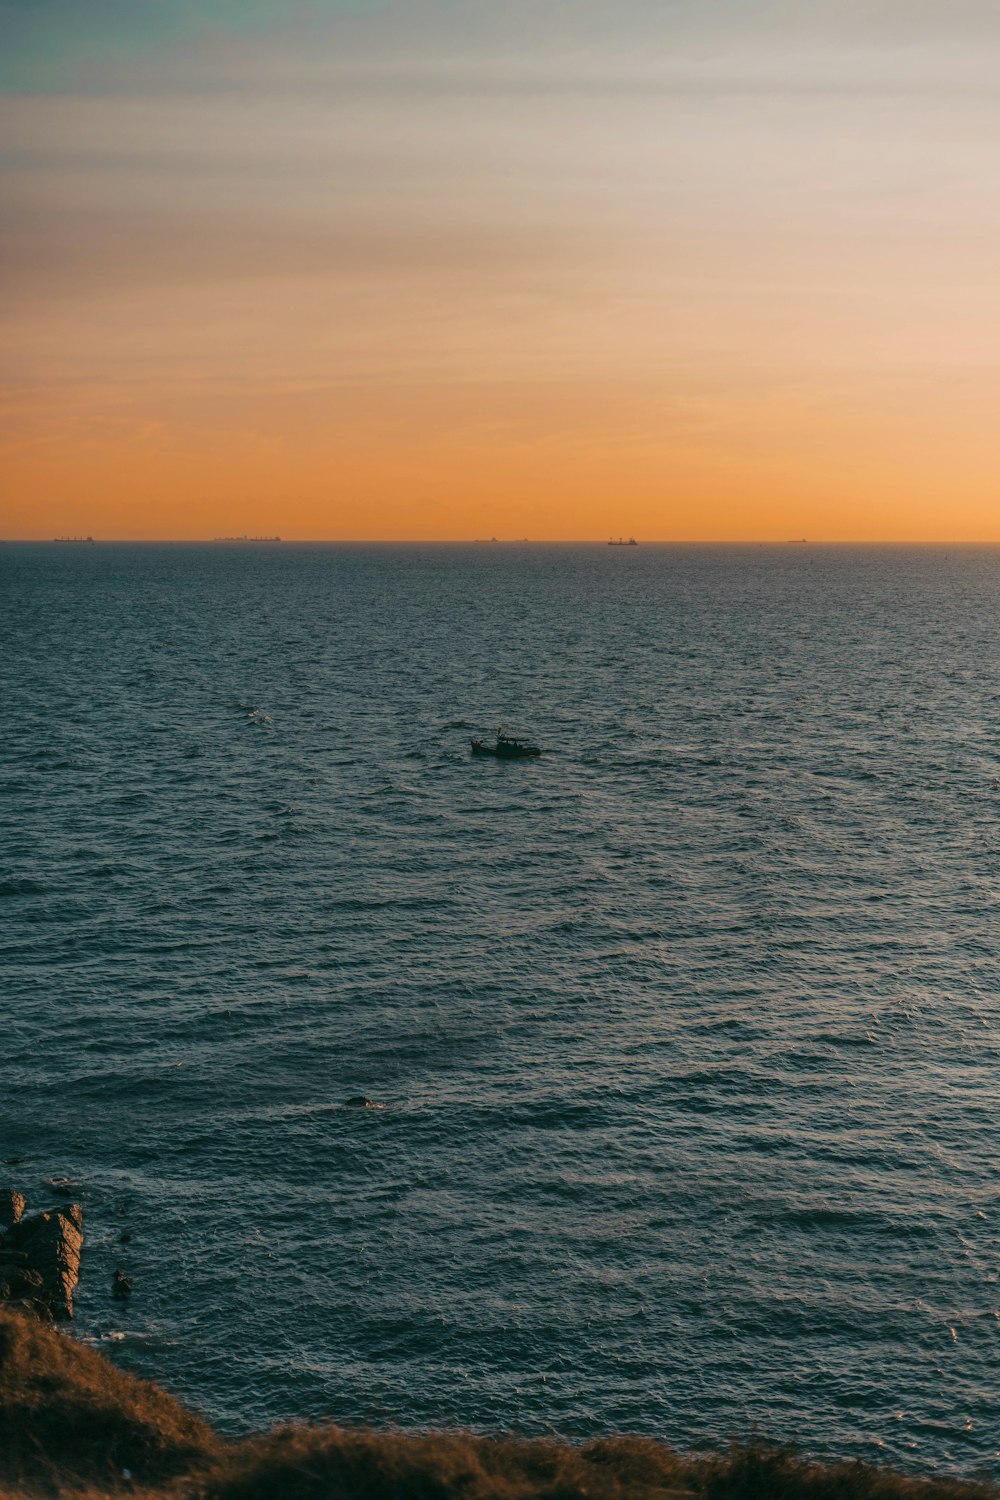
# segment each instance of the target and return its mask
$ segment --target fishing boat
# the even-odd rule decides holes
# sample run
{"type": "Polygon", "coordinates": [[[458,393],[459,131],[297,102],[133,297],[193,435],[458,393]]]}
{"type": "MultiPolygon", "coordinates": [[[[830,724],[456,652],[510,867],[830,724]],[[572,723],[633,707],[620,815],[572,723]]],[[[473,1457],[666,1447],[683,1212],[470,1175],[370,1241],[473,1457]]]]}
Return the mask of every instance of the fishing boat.
{"type": "Polygon", "coordinates": [[[490,744],[482,740],[473,738],[470,742],[472,753],[476,755],[491,755],[501,758],[521,758],[541,755],[541,749],[517,737],[505,733],[498,728],[495,744],[490,744]]]}

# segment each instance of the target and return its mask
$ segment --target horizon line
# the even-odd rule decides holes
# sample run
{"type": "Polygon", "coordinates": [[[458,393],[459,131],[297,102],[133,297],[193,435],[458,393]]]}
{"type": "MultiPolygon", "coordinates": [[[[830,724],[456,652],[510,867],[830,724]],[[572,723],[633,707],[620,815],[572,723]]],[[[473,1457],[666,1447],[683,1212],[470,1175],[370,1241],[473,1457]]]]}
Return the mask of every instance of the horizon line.
{"type": "MultiPolygon", "coordinates": [[[[617,545],[620,538],[579,538],[475,537],[426,538],[418,537],[364,538],[322,537],[154,537],[88,537],[0,537],[0,546],[35,545],[71,546],[107,545],[248,546],[262,547],[335,545],[348,546],[599,546],[617,545]]],[[[634,538],[635,546],[685,546],[786,547],[804,546],[823,547],[942,547],[999,547],[999,537],[965,539],[953,538],[914,539],[910,538],[634,538]]]]}

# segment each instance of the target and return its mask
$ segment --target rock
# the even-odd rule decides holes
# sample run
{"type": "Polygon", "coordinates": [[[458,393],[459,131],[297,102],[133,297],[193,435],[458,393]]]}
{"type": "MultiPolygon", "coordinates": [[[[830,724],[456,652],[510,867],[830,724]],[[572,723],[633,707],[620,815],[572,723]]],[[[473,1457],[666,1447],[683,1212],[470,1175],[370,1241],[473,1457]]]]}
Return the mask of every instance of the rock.
{"type": "Polygon", "coordinates": [[[119,1267],[114,1273],[112,1283],[112,1298],[117,1301],[127,1302],[131,1295],[134,1283],[132,1278],[126,1275],[119,1267]]]}
{"type": "MultiPolygon", "coordinates": [[[[5,1231],[0,1241],[0,1260],[4,1268],[0,1275],[0,1281],[8,1282],[12,1272],[37,1272],[40,1282],[31,1281],[32,1291],[29,1299],[39,1316],[62,1320],[73,1317],[73,1296],[79,1276],[80,1254],[83,1242],[83,1211],[78,1203],[60,1209],[36,1214],[21,1219],[5,1231]]],[[[28,1285],[20,1281],[15,1277],[15,1285],[28,1285]]]]}
{"type": "Polygon", "coordinates": [[[26,1204],[26,1200],[22,1194],[12,1189],[0,1190],[0,1227],[10,1227],[18,1223],[23,1215],[26,1204]]]}
{"type": "Polygon", "coordinates": [[[357,1095],[352,1097],[345,1101],[345,1107],[350,1108],[358,1108],[373,1109],[378,1107],[375,1102],[366,1096],[357,1095]]]}
{"type": "Polygon", "coordinates": [[[46,1179],[45,1185],[52,1193],[66,1197],[73,1197],[83,1192],[83,1184],[67,1177],[58,1177],[46,1179]]]}
{"type": "Polygon", "coordinates": [[[41,1273],[24,1265],[6,1265],[0,1266],[0,1297],[3,1301],[32,1302],[39,1300],[42,1296],[43,1279],[41,1273]]]}

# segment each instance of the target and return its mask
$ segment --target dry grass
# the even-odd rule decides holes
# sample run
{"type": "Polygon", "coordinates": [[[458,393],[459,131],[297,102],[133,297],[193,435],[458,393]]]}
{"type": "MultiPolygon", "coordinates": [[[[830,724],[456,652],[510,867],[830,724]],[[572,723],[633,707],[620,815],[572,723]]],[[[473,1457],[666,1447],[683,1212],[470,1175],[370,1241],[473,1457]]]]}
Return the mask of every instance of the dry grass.
{"type": "Polygon", "coordinates": [[[861,1464],[818,1465],[785,1450],[749,1444],[722,1455],[680,1456],[663,1443],[627,1437],[596,1440],[580,1447],[544,1441],[486,1439],[463,1433],[413,1434],[368,1432],[329,1427],[292,1427],[230,1445],[158,1387],[116,1369],[102,1355],[21,1316],[0,1311],[0,1500],[64,1495],[87,1500],[128,1493],[135,1500],[1000,1500],[993,1485],[945,1479],[920,1479],[861,1464]]]}
{"type": "Polygon", "coordinates": [[[678,1480],[684,1465],[667,1446],[630,1439],[580,1448],[544,1441],[492,1440],[457,1432],[422,1435],[373,1433],[329,1428],[291,1429],[243,1444],[206,1487],[206,1500],[328,1500],[341,1496],[359,1500],[525,1500],[660,1500],[694,1493],[678,1480]]]}
{"type": "Polygon", "coordinates": [[[604,1439],[578,1447],[553,1442],[480,1439],[466,1434],[381,1434],[323,1428],[288,1430],[242,1444],[204,1486],[204,1500],[689,1500],[897,1500],[998,1500],[993,1486],[946,1479],[923,1480],[862,1464],[819,1465],[790,1452],[761,1445],[741,1446],[719,1456],[680,1456],[664,1444],[637,1438],[604,1439]]]}
{"type": "Polygon", "coordinates": [[[154,1385],[120,1371],[96,1351],[83,1346],[55,1330],[20,1315],[0,1313],[0,1484],[45,1495],[59,1495],[71,1487],[96,1487],[103,1493],[131,1486],[121,1472],[128,1468],[140,1484],[158,1485],[212,1459],[222,1451],[222,1444],[211,1428],[154,1385]]]}

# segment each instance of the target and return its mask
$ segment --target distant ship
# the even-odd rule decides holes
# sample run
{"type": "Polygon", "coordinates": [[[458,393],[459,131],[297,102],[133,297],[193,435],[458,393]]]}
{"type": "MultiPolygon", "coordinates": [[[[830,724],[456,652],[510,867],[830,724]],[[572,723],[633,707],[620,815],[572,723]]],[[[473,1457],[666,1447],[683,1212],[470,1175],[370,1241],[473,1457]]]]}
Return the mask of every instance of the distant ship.
{"type": "Polygon", "coordinates": [[[277,535],[271,536],[253,536],[243,535],[241,536],[215,537],[212,542],[219,543],[239,543],[272,544],[281,542],[281,537],[277,535]]]}
{"type": "Polygon", "coordinates": [[[85,537],[81,536],[69,537],[56,537],[52,539],[54,543],[67,544],[90,545],[94,545],[94,538],[89,535],[85,537]]]}
{"type": "Polygon", "coordinates": [[[608,546],[635,546],[639,545],[633,536],[627,540],[621,537],[618,539],[609,539],[608,546]]]}
{"type": "Polygon", "coordinates": [[[470,742],[471,750],[474,755],[491,755],[501,758],[522,758],[539,756],[541,752],[540,748],[518,737],[506,733],[499,727],[496,732],[496,739],[493,745],[474,737],[470,742]]]}

